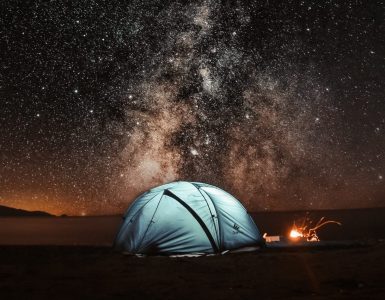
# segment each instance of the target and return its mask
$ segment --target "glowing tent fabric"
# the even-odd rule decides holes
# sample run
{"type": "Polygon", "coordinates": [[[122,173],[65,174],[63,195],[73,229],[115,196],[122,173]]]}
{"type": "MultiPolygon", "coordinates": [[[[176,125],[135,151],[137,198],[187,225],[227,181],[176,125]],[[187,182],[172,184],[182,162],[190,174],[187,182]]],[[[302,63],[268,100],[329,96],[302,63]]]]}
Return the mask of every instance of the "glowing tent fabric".
{"type": "Polygon", "coordinates": [[[202,183],[174,182],[154,188],[141,195],[134,201],[125,214],[123,223],[115,241],[115,248],[128,253],[159,254],[208,253],[215,253],[260,244],[262,239],[259,231],[252,219],[240,202],[228,193],[214,186],[202,183]]]}

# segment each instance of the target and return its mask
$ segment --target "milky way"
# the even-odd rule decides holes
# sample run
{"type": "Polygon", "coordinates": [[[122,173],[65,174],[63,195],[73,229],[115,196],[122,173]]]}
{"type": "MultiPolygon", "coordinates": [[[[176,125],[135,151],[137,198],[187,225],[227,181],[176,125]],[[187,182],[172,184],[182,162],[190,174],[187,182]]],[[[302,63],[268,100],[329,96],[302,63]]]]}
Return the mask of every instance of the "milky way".
{"type": "MultiPolygon", "coordinates": [[[[383,67],[385,58],[381,50],[383,46],[377,39],[383,31],[383,21],[375,10],[384,7],[379,3],[362,11],[360,2],[355,5],[329,0],[322,4],[311,1],[296,4],[273,2],[247,4],[211,0],[191,3],[149,1],[98,5],[92,1],[69,8],[62,4],[36,6],[36,24],[30,25],[40,41],[46,41],[46,47],[22,40],[15,46],[11,43],[13,36],[5,36],[9,49],[21,52],[20,44],[42,55],[43,68],[32,58],[32,69],[25,74],[22,70],[12,71],[6,84],[10,114],[17,114],[23,128],[18,127],[17,133],[34,126],[43,132],[23,133],[21,139],[14,138],[17,150],[29,141],[32,151],[19,150],[20,155],[3,154],[4,172],[1,179],[5,188],[1,199],[4,204],[36,202],[38,208],[60,206],[56,211],[101,213],[120,212],[139,194],[151,187],[175,180],[190,180],[211,183],[231,192],[243,202],[249,210],[300,209],[375,206],[384,204],[384,140],[383,67]],[[24,117],[26,107],[12,108],[21,97],[27,104],[29,117],[24,117]],[[60,27],[54,30],[40,29],[43,22],[60,27]],[[33,77],[28,88],[16,80],[33,77]],[[47,48],[61,41],[58,52],[47,48]],[[30,104],[25,98],[30,90],[34,99],[30,104]],[[40,169],[21,171],[27,165],[40,169]],[[28,183],[28,175],[36,184],[28,183]]],[[[16,65],[17,60],[8,58],[4,71],[16,65]]],[[[4,153],[12,152],[12,146],[2,146],[4,153]]],[[[8,11],[14,13],[18,9],[10,5],[8,11]]],[[[3,117],[9,129],[13,123],[3,117]]],[[[4,133],[2,143],[11,135],[4,133]]],[[[23,23],[20,19],[12,28],[23,23]]]]}

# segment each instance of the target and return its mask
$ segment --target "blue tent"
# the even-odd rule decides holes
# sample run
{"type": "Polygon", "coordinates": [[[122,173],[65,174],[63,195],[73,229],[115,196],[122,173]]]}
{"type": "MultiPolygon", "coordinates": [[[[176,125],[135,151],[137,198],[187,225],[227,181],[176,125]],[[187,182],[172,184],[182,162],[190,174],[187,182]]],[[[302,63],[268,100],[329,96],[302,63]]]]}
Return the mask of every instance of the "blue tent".
{"type": "Polygon", "coordinates": [[[214,186],[202,183],[190,182],[173,182],[152,189],[139,196],[132,204],[124,215],[124,221],[117,236],[115,243],[116,249],[126,252],[147,254],[206,253],[215,253],[260,244],[262,240],[260,233],[254,222],[241,203],[230,194],[214,186]]]}

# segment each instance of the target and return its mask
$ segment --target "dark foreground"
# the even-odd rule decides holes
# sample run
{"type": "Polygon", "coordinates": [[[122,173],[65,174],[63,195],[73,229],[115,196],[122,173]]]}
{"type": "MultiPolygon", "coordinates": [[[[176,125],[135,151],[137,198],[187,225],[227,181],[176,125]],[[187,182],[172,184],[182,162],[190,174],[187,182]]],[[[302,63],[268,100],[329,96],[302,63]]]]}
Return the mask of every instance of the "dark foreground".
{"type": "MultiPolygon", "coordinates": [[[[149,257],[143,258],[122,255],[112,251],[111,246],[121,222],[121,217],[59,218],[0,218],[0,299],[176,299],[180,300],[231,299],[385,299],[385,208],[360,210],[311,212],[311,218],[316,221],[322,216],[341,221],[343,225],[326,227],[319,235],[327,247],[311,248],[265,249],[258,252],[209,257],[190,258],[149,257]]],[[[294,219],[305,216],[303,212],[260,213],[252,215],[263,233],[286,235],[294,219]]]]}
{"type": "Polygon", "coordinates": [[[258,253],[238,254],[211,257],[187,258],[152,257],[142,258],[127,256],[112,252],[110,248],[105,247],[57,246],[0,246],[0,299],[191,299],[270,299],[274,298],[293,299],[385,299],[385,243],[380,241],[375,244],[348,248],[314,250],[264,250],[258,253]]]}

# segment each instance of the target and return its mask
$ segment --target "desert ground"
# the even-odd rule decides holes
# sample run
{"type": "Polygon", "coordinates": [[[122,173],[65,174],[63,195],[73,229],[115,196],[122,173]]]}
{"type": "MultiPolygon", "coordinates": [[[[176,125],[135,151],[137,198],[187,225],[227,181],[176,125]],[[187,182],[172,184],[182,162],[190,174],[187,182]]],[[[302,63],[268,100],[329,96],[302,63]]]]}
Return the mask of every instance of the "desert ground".
{"type": "MultiPolygon", "coordinates": [[[[252,253],[231,254],[193,258],[182,257],[174,258],[160,256],[140,257],[123,255],[114,251],[111,246],[120,222],[120,217],[58,218],[0,218],[0,299],[273,299],[385,299],[385,209],[365,210],[313,212],[310,217],[317,218],[321,215],[340,220],[344,225],[325,229],[320,236],[324,241],[350,241],[345,243],[323,247],[297,247],[273,249],[266,248],[252,253]]],[[[286,234],[294,217],[300,217],[304,212],[287,213],[258,213],[252,215],[261,230],[272,234],[286,234]]]]}

